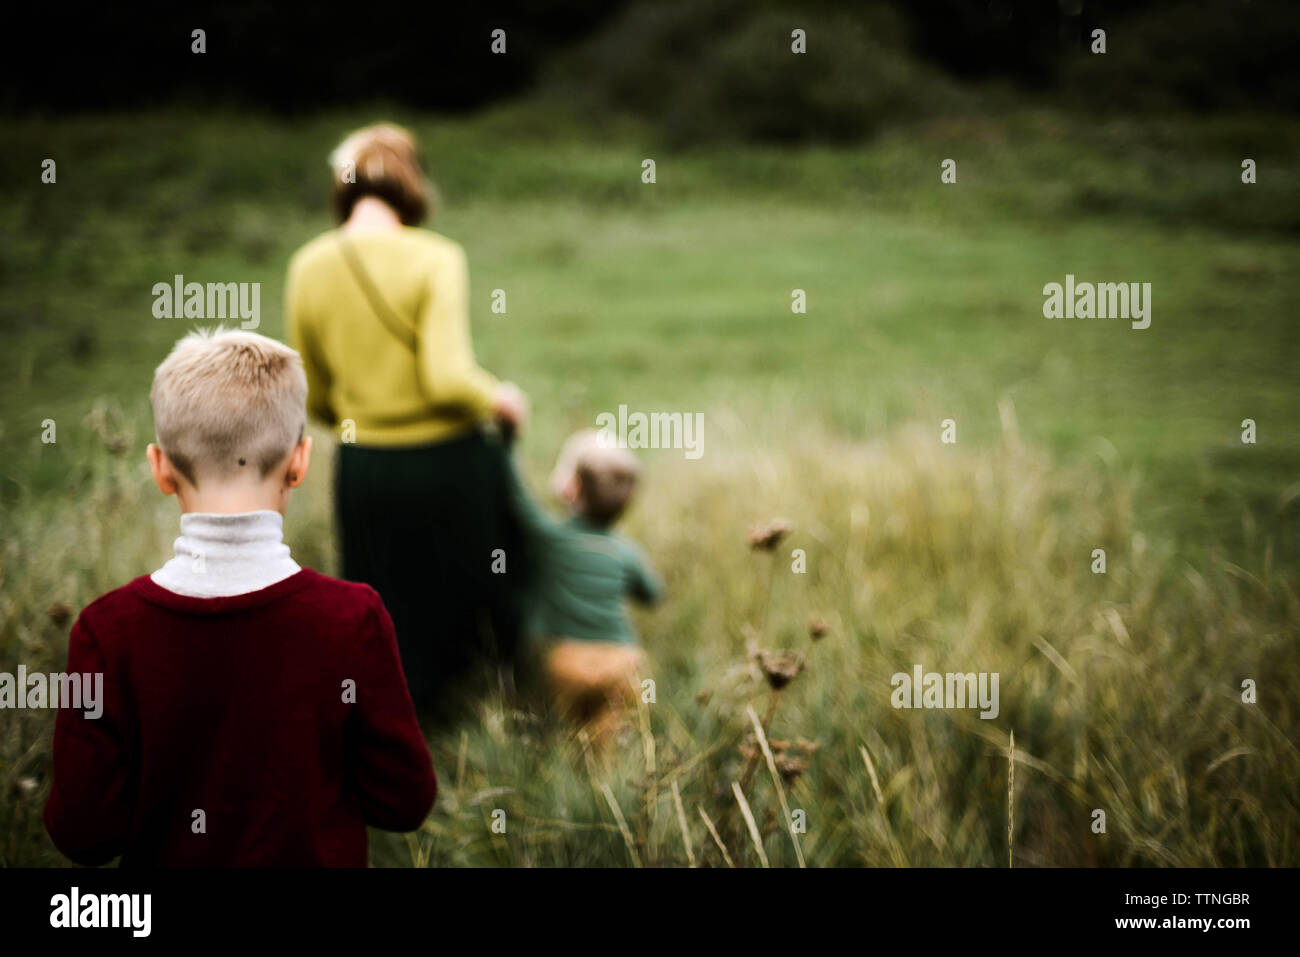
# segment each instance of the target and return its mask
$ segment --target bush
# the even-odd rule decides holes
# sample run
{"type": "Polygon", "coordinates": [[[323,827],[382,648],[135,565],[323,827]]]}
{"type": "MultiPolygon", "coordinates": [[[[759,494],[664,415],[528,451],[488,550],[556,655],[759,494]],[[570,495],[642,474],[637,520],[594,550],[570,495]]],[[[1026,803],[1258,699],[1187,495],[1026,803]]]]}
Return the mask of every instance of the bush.
{"type": "Polygon", "coordinates": [[[1300,7],[1282,0],[1260,0],[1247,4],[1208,3],[1203,0],[1184,0],[1121,17],[1085,17],[1081,53],[1066,60],[1062,75],[1064,89],[1073,99],[1086,105],[1129,112],[1186,109],[1202,111],[1249,110],[1291,112],[1300,101],[1300,71],[1296,70],[1295,50],[1300,46],[1300,7]],[[1107,30],[1107,52],[1103,55],[1089,53],[1089,37],[1096,26],[1107,30]]]}
{"type": "Polygon", "coordinates": [[[890,9],[872,4],[848,13],[792,7],[782,3],[758,4],[713,0],[701,3],[635,4],[608,29],[580,48],[551,75],[546,87],[593,114],[629,114],[658,124],[671,143],[689,143],[713,140],[806,141],[853,141],[872,136],[885,122],[957,107],[961,95],[952,83],[905,52],[901,26],[890,9]],[[807,53],[793,54],[791,32],[798,27],[807,33],[807,53]]]}

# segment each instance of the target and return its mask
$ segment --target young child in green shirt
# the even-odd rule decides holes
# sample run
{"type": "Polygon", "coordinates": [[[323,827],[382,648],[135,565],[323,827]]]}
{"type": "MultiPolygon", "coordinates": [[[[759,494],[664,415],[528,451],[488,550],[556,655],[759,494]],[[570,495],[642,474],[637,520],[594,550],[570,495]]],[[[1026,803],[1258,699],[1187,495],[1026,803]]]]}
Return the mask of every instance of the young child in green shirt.
{"type": "Polygon", "coordinates": [[[552,489],[572,509],[568,520],[559,520],[536,504],[516,476],[514,497],[517,513],[529,543],[534,577],[529,592],[528,632],[544,642],[544,670],[561,712],[585,727],[595,743],[607,742],[620,727],[626,707],[634,702],[646,661],[625,606],[626,597],[650,605],[661,599],[663,587],[642,548],[611,529],[629,504],[639,479],[639,465],[633,453],[602,442],[595,431],[583,431],[567,440],[552,478],[552,489]]]}

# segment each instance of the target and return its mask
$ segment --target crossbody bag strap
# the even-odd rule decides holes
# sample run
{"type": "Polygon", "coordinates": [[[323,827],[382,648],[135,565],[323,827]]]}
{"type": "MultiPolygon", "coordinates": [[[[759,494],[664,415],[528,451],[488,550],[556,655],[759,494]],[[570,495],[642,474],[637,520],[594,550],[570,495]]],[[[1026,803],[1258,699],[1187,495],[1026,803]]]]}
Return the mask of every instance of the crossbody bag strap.
{"type": "Polygon", "coordinates": [[[339,246],[345,261],[373,310],[385,328],[407,348],[413,352],[417,352],[417,337],[414,329],[390,308],[373,282],[352,245],[343,237],[339,237],[339,246]]]}

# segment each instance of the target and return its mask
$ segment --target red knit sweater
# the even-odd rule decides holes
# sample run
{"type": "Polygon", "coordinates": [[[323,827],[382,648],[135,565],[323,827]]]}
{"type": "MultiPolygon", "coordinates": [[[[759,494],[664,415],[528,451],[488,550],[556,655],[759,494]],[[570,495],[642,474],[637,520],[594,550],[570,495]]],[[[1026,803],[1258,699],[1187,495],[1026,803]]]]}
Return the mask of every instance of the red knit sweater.
{"type": "Polygon", "coordinates": [[[338,581],[306,569],[256,592],[224,598],[188,598],[163,589],[146,576],[101,597],[82,612],[71,633],[67,672],[103,673],[103,715],[91,720],[81,710],[62,709],[57,716],[53,747],[53,780],[44,820],[56,847],[79,864],[100,864],[120,855],[124,866],[366,866],[366,825],[393,831],[415,830],[430,811],[437,787],[434,772],[402,673],[391,620],[376,593],[368,586],[338,581]]]}

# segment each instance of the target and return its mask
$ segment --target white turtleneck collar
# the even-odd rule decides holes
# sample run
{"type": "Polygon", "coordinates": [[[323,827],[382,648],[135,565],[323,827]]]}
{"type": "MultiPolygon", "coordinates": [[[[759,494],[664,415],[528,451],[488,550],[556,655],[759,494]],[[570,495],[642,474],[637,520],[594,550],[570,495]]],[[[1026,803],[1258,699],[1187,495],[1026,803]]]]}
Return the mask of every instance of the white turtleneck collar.
{"type": "Polygon", "coordinates": [[[157,585],[177,594],[201,598],[233,596],[259,590],[297,573],[301,568],[290,556],[290,550],[283,542],[283,516],[276,511],[260,510],[236,514],[190,513],[181,515],[181,536],[174,541],[175,556],[150,577],[157,585]]]}

